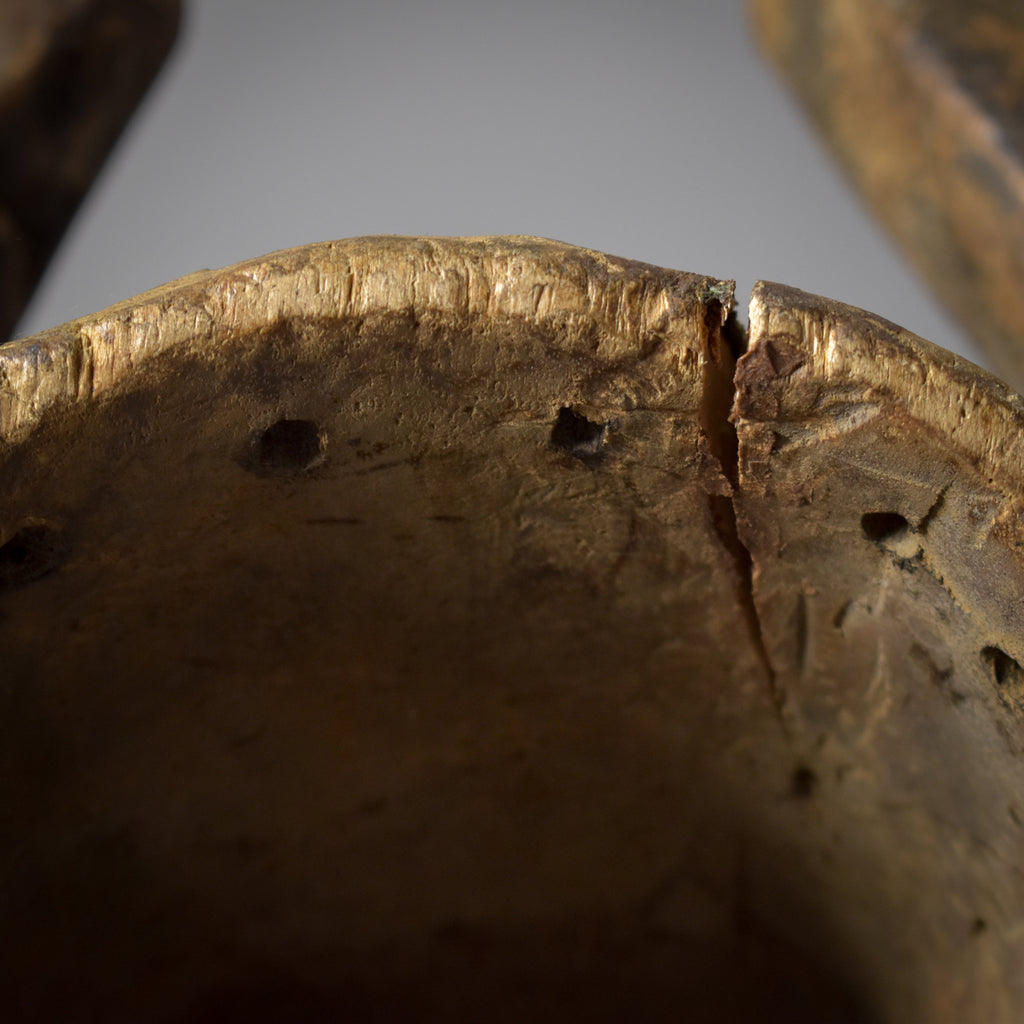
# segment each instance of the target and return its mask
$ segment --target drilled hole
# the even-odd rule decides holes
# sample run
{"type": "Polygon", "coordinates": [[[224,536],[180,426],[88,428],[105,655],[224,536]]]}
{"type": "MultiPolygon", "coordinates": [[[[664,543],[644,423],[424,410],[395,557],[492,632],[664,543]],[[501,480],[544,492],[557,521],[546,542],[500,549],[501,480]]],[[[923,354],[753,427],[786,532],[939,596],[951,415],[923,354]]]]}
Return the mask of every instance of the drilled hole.
{"type": "Polygon", "coordinates": [[[1000,648],[993,646],[988,646],[982,649],[981,655],[997,685],[1002,686],[1012,685],[1021,686],[1024,682],[1024,672],[1018,662],[1000,648]]]}
{"type": "Polygon", "coordinates": [[[44,576],[58,568],[65,559],[66,549],[62,533],[52,526],[39,524],[22,527],[0,548],[0,589],[20,586],[44,576]]]}
{"type": "Polygon", "coordinates": [[[808,799],[814,795],[818,785],[818,777],[812,769],[805,765],[800,765],[794,770],[791,780],[791,794],[798,799],[808,799]]]}
{"type": "Polygon", "coordinates": [[[1024,671],[1018,662],[1003,650],[995,646],[985,646],[981,652],[981,657],[997,687],[999,698],[1005,706],[1020,713],[1024,713],[1024,671]]]}
{"type": "Polygon", "coordinates": [[[258,456],[259,466],[264,470],[275,472],[301,472],[310,468],[318,462],[323,452],[323,444],[317,424],[311,420],[281,419],[265,430],[259,439],[258,456]]]}
{"type": "Polygon", "coordinates": [[[880,543],[897,538],[908,530],[909,524],[905,517],[898,513],[892,512],[868,512],[861,517],[861,526],[864,536],[875,543],[880,543]]]}
{"type": "Polygon", "coordinates": [[[568,407],[563,407],[559,411],[551,432],[550,443],[553,448],[581,458],[595,455],[600,449],[604,441],[608,424],[599,424],[592,421],[568,407]]]}

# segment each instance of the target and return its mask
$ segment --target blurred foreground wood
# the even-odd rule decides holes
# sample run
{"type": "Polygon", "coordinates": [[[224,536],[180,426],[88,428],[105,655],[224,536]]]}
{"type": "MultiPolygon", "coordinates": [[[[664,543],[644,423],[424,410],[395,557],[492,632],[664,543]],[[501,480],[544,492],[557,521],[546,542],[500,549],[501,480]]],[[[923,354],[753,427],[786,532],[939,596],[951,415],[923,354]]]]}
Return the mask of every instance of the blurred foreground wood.
{"type": "Polygon", "coordinates": [[[1024,134],[1024,6],[1017,0],[918,0],[896,4],[882,0],[750,0],[755,33],[764,50],[793,89],[848,176],[938,296],[991,357],[1000,374],[1018,388],[1024,387],[1024,134]]]}
{"type": "Polygon", "coordinates": [[[372,238],[309,246],[175,282],[96,315],[0,348],[0,1015],[6,1021],[579,1020],[1016,1022],[1024,1016],[1021,847],[1024,817],[1024,405],[993,377],[868,313],[776,285],[756,286],[748,340],[730,316],[732,284],[531,238],[449,240],[372,238]]]}
{"type": "Polygon", "coordinates": [[[0,342],[7,340],[69,222],[109,152],[166,57],[177,31],[180,0],[0,0],[0,342]]]}

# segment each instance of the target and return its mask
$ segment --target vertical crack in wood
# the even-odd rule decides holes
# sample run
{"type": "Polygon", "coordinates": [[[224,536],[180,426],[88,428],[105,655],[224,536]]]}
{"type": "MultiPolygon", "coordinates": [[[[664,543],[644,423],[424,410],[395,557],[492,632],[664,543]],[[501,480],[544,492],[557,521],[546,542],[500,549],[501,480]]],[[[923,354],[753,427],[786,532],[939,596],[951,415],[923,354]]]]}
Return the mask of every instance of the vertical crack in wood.
{"type": "Polygon", "coordinates": [[[766,678],[770,700],[785,731],[783,712],[785,697],[769,655],[754,595],[754,563],[751,553],[740,536],[735,501],[740,489],[738,432],[730,416],[736,391],[736,364],[746,350],[748,338],[732,311],[726,312],[718,299],[707,302],[705,317],[705,341],[708,370],[704,391],[701,421],[710,453],[717,461],[728,487],[728,493],[708,493],[708,505],[711,522],[720,542],[731,557],[736,581],[735,594],[747,633],[766,678]]]}

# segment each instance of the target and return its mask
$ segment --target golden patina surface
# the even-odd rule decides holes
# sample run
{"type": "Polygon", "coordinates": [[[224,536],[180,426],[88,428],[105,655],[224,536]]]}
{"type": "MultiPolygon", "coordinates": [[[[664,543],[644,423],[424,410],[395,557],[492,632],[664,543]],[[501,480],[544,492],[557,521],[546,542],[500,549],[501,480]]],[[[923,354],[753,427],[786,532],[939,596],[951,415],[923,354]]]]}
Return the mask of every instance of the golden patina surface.
{"type": "Polygon", "coordinates": [[[1024,1009],[1022,837],[1022,401],[991,376],[864,312],[771,284],[754,290],[749,340],[731,316],[732,284],[540,240],[369,238],[305,247],[184,279],[93,316],[0,348],[0,806],[0,986],[6,1019],[205,1021],[229,1019],[609,1019],[931,1021],[1016,1021],[1024,1009]]]}

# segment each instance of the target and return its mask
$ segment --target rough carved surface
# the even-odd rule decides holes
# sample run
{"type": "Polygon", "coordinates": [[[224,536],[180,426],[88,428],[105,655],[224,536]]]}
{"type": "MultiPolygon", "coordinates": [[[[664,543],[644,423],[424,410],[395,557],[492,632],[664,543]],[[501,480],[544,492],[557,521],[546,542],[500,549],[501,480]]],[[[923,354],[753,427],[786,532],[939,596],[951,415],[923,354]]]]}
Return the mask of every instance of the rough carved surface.
{"type": "Polygon", "coordinates": [[[179,0],[0,0],[0,339],[7,339],[59,240],[111,148],[165,58],[177,31],[179,0]]]}
{"type": "Polygon", "coordinates": [[[761,284],[752,298],[750,350],[739,362],[734,418],[739,434],[738,531],[754,562],[754,597],[788,732],[818,783],[819,815],[800,843],[781,839],[804,870],[804,883],[827,907],[842,907],[845,947],[890,1020],[1015,1020],[1022,1008],[1021,825],[1024,626],[1022,400],[999,382],[878,317],[788,288],[761,284]],[[909,965],[896,980],[895,964],[909,965]]]}
{"type": "Polygon", "coordinates": [[[586,1019],[695,1020],[1014,1021],[1022,1011],[1021,734],[1021,401],[991,377],[865,313],[769,284],[754,292],[750,344],[730,316],[732,285],[535,239],[440,240],[377,238],[311,246],[175,282],[108,311],[0,348],[0,640],[4,655],[0,705],[0,982],[5,1020],[586,1019]]]}
{"type": "Polygon", "coordinates": [[[1024,7],[1016,0],[986,0],[965,4],[957,0],[829,0],[818,4],[795,0],[751,0],[751,10],[758,40],[797,94],[856,187],[900,243],[909,258],[963,326],[987,350],[1001,374],[1019,388],[1024,382],[1024,295],[1019,283],[1024,277],[1024,7]]]}

